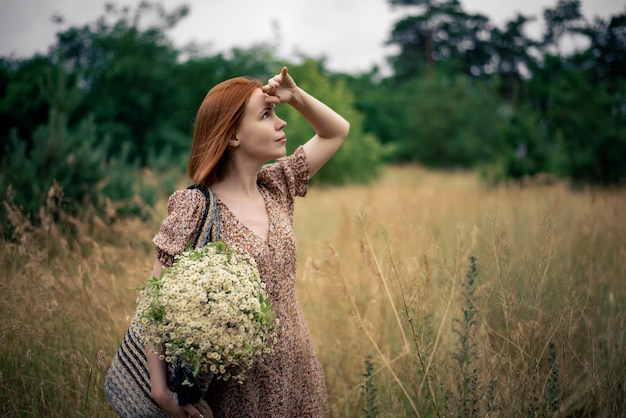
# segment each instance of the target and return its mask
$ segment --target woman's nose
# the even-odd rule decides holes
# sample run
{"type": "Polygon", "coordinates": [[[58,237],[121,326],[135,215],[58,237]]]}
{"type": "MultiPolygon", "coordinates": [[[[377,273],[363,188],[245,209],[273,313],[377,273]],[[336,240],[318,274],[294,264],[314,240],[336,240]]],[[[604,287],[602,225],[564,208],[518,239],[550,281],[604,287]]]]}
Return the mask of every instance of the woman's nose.
{"type": "Polygon", "coordinates": [[[277,129],[279,130],[284,128],[287,124],[283,119],[279,118],[278,117],[277,129]]]}

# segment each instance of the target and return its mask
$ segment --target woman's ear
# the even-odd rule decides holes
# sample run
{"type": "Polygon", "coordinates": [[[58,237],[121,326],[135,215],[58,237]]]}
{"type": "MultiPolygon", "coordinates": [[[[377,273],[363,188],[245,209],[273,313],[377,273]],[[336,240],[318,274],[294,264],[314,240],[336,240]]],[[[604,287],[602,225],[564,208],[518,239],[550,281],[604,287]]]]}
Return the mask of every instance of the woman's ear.
{"type": "Polygon", "coordinates": [[[235,134],[229,141],[229,146],[233,147],[237,147],[240,145],[240,141],[237,135],[235,134]]]}

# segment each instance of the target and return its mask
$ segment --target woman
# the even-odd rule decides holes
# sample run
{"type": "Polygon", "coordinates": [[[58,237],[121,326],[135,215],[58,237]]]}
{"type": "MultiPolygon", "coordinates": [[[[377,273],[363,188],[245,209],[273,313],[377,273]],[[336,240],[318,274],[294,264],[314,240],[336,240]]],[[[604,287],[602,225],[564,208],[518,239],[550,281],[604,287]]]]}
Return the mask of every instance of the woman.
{"type": "MultiPolygon", "coordinates": [[[[243,385],[231,380],[213,380],[205,397],[215,417],[320,417],[326,415],[326,394],[321,367],[295,293],[296,248],[292,225],[295,196],[305,196],[308,181],[338,150],[349,131],[349,122],[297,86],[285,66],[280,73],[272,78],[264,86],[258,81],[240,77],[220,83],[207,94],[197,114],[193,143],[189,161],[188,172],[195,185],[212,190],[216,196],[220,240],[249,252],[256,260],[261,278],[272,301],[275,315],[280,321],[276,336],[275,354],[255,364],[247,374],[243,385]],[[276,115],[275,106],[284,103],[289,104],[305,117],[317,134],[286,158],[285,122],[276,115]],[[263,165],[270,160],[276,160],[274,164],[263,165]]],[[[157,257],[151,274],[158,277],[163,267],[171,265],[174,256],[194,244],[207,200],[199,188],[175,191],[168,203],[168,215],[154,239],[157,257]]],[[[156,355],[158,348],[147,346],[145,350],[151,399],[162,411],[145,412],[146,416],[201,417],[200,411],[191,405],[179,406],[177,395],[167,386],[167,364],[156,355]]],[[[106,387],[109,398],[115,397],[115,377],[125,371],[117,364],[117,355],[106,387]]]]}

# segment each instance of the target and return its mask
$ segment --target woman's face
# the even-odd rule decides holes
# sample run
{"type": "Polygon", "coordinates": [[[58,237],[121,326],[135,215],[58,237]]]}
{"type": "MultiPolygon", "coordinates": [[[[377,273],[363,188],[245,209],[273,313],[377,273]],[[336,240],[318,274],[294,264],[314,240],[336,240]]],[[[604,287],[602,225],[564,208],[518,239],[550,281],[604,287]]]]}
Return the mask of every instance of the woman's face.
{"type": "Polygon", "coordinates": [[[236,134],[237,142],[237,152],[243,152],[251,158],[255,159],[263,163],[286,155],[286,137],[282,129],[286,126],[286,122],[278,117],[275,112],[275,105],[266,103],[264,98],[267,96],[259,87],[252,94],[249,100],[239,127],[236,134]]]}

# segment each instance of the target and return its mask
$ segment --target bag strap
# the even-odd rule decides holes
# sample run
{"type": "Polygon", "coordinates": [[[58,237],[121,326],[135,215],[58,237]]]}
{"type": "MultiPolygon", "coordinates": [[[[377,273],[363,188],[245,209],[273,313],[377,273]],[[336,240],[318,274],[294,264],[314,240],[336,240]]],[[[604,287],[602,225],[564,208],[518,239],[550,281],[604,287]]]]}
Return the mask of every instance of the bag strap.
{"type": "Polygon", "coordinates": [[[219,215],[216,195],[212,188],[207,189],[203,187],[194,184],[188,187],[188,189],[196,189],[201,191],[205,197],[206,200],[204,213],[195,238],[193,244],[193,248],[198,248],[203,246],[210,242],[219,241],[220,237],[219,219],[219,215]]]}

